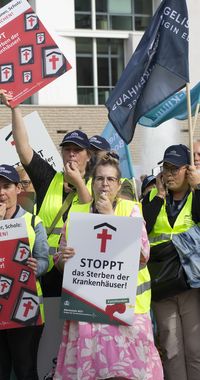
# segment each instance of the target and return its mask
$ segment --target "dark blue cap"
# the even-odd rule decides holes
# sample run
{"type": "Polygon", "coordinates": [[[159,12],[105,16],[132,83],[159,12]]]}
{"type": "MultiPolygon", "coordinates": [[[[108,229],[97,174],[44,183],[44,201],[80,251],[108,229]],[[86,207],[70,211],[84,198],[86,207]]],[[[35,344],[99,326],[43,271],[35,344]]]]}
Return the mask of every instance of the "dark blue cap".
{"type": "Polygon", "coordinates": [[[143,181],[142,184],[141,189],[141,193],[143,193],[147,186],[152,183],[156,183],[156,177],[153,175],[148,175],[150,176],[146,176],[143,181]]]}
{"type": "Polygon", "coordinates": [[[60,146],[64,146],[65,144],[72,143],[79,146],[84,149],[88,149],[92,148],[90,146],[89,140],[86,134],[80,130],[74,130],[74,131],[67,133],[64,137],[60,145],[60,146]]]}
{"type": "Polygon", "coordinates": [[[177,167],[179,167],[190,164],[190,152],[189,148],[185,145],[181,144],[177,145],[173,145],[169,147],[165,150],[163,160],[158,163],[158,164],[163,163],[169,163],[177,167]]]}
{"type": "Polygon", "coordinates": [[[91,146],[93,149],[93,147],[100,150],[105,151],[110,151],[111,149],[111,147],[108,141],[103,137],[98,135],[93,135],[95,136],[92,136],[89,140],[91,146]]]}
{"type": "Polygon", "coordinates": [[[18,173],[14,167],[9,165],[3,164],[1,165],[0,166],[0,177],[3,177],[7,179],[11,182],[15,183],[19,183],[20,182],[20,178],[18,173]]]}

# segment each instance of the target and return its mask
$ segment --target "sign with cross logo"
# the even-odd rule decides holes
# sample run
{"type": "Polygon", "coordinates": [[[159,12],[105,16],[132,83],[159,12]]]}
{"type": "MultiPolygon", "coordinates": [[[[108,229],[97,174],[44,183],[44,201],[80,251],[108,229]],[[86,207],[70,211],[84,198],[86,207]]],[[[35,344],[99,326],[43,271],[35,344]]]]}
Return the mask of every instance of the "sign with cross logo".
{"type": "MultiPolygon", "coordinates": [[[[75,256],[66,263],[64,271],[63,286],[63,291],[61,299],[61,317],[68,319],[75,319],[85,321],[115,324],[131,325],[133,321],[137,284],[137,278],[139,263],[142,227],[142,217],[123,217],[111,215],[89,214],[84,213],[78,212],[71,212],[69,220],[68,233],[68,246],[75,248],[75,256]]],[[[85,205],[80,205],[79,210],[85,210],[85,205]]]]}
{"type": "Polygon", "coordinates": [[[13,97],[10,103],[12,107],[17,105],[32,95],[69,70],[71,66],[55,41],[56,37],[52,37],[30,5],[27,0],[11,0],[8,4],[1,8],[0,19],[0,86],[9,92],[13,97]]]}
{"type": "Polygon", "coordinates": [[[32,269],[27,266],[26,262],[31,253],[30,250],[26,226],[25,218],[20,218],[4,220],[0,221],[0,329],[17,328],[35,324],[36,325],[40,325],[42,321],[40,313],[40,300],[37,293],[36,284],[36,279],[32,269]]]}

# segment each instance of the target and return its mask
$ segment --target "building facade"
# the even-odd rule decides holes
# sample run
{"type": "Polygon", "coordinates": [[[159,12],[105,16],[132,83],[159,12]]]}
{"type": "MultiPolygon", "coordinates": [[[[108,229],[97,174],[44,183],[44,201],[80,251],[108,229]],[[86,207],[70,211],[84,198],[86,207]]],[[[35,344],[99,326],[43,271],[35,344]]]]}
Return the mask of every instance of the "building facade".
{"type": "MultiPolygon", "coordinates": [[[[57,2],[46,0],[29,0],[29,2],[42,21],[53,36],[72,66],[71,70],[41,90],[30,99],[31,107],[39,110],[47,108],[48,117],[53,111],[52,120],[56,112],[59,116],[59,109],[66,113],[61,120],[69,117],[65,107],[75,107],[74,113],[74,122],[54,126],[53,140],[57,143],[60,134],[76,127],[85,129],[90,137],[94,132],[101,133],[107,119],[107,112],[104,105],[109,93],[115,85],[123,70],[138,44],[152,16],[161,0],[57,0],[57,2]],[[93,119],[99,122],[91,128],[91,124],[84,120],[82,114],[91,108],[93,114],[100,115],[93,119]]],[[[132,154],[135,166],[138,167],[137,174],[145,172],[149,173],[161,156],[167,145],[180,142],[187,142],[187,133],[181,132],[188,126],[179,124],[172,120],[153,130],[141,127],[137,127],[135,136],[131,145],[132,154]],[[157,149],[152,150],[155,145],[157,149]]],[[[187,0],[190,22],[190,65],[191,87],[199,81],[199,65],[200,53],[198,48],[198,16],[200,12],[200,2],[192,0],[187,0]]],[[[49,132],[52,136],[52,127],[49,132]]],[[[10,1],[3,0],[5,4],[10,1]]],[[[49,124],[45,124],[49,129],[49,124]]],[[[58,116],[58,124],[60,119],[58,116]]]]}

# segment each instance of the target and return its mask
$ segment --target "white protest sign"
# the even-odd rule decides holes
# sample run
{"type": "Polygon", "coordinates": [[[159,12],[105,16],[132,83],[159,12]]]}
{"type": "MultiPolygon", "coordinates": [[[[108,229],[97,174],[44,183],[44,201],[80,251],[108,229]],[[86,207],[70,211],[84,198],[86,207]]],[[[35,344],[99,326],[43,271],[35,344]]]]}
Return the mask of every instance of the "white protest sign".
{"type": "Polygon", "coordinates": [[[68,246],[74,248],[76,253],[74,257],[68,261],[65,266],[63,282],[63,293],[61,299],[61,303],[62,317],[66,319],[115,324],[131,325],[133,321],[137,283],[137,278],[141,245],[142,221],[142,217],[124,217],[109,215],[90,214],[78,213],[71,213],[70,218],[68,240],[68,246]]]}
{"type": "MultiPolygon", "coordinates": [[[[45,160],[50,164],[58,171],[62,170],[63,167],[62,160],[56,148],[45,127],[38,113],[36,111],[27,115],[23,118],[25,123],[29,139],[30,144],[35,151],[45,160]]],[[[11,124],[0,130],[0,142],[1,160],[0,164],[5,164],[16,166],[20,164],[20,161],[16,151],[13,139],[11,124]]]]}

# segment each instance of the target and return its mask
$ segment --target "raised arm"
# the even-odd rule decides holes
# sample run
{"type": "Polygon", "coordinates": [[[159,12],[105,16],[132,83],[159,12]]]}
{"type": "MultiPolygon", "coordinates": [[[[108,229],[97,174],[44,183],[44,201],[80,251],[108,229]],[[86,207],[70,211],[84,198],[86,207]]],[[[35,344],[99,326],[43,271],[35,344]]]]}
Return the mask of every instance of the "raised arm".
{"type": "MultiPolygon", "coordinates": [[[[16,108],[12,108],[12,130],[16,148],[18,154],[21,162],[25,165],[29,165],[32,159],[33,155],[33,150],[29,144],[28,136],[22,116],[22,115],[21,111],[19,107],[14,107],[16,108]]],[[[12,100],[12,96],[8,94],[5,90],[0,90],[1,97],[3,104],[4,104],[8,107],[10,107],[10,100],[12,100]]]]}
{"type": "Polygon", "coordinates": [[[29,142],[28,136],[22,116],[21,111],[19,107],[15,107],[17,108],[12,109],[12,130],[16,148],[18,154],[21,162],[25,165],[29,165],[32,159],[33,155],[33,150],[30,145],[29,142]]]}

